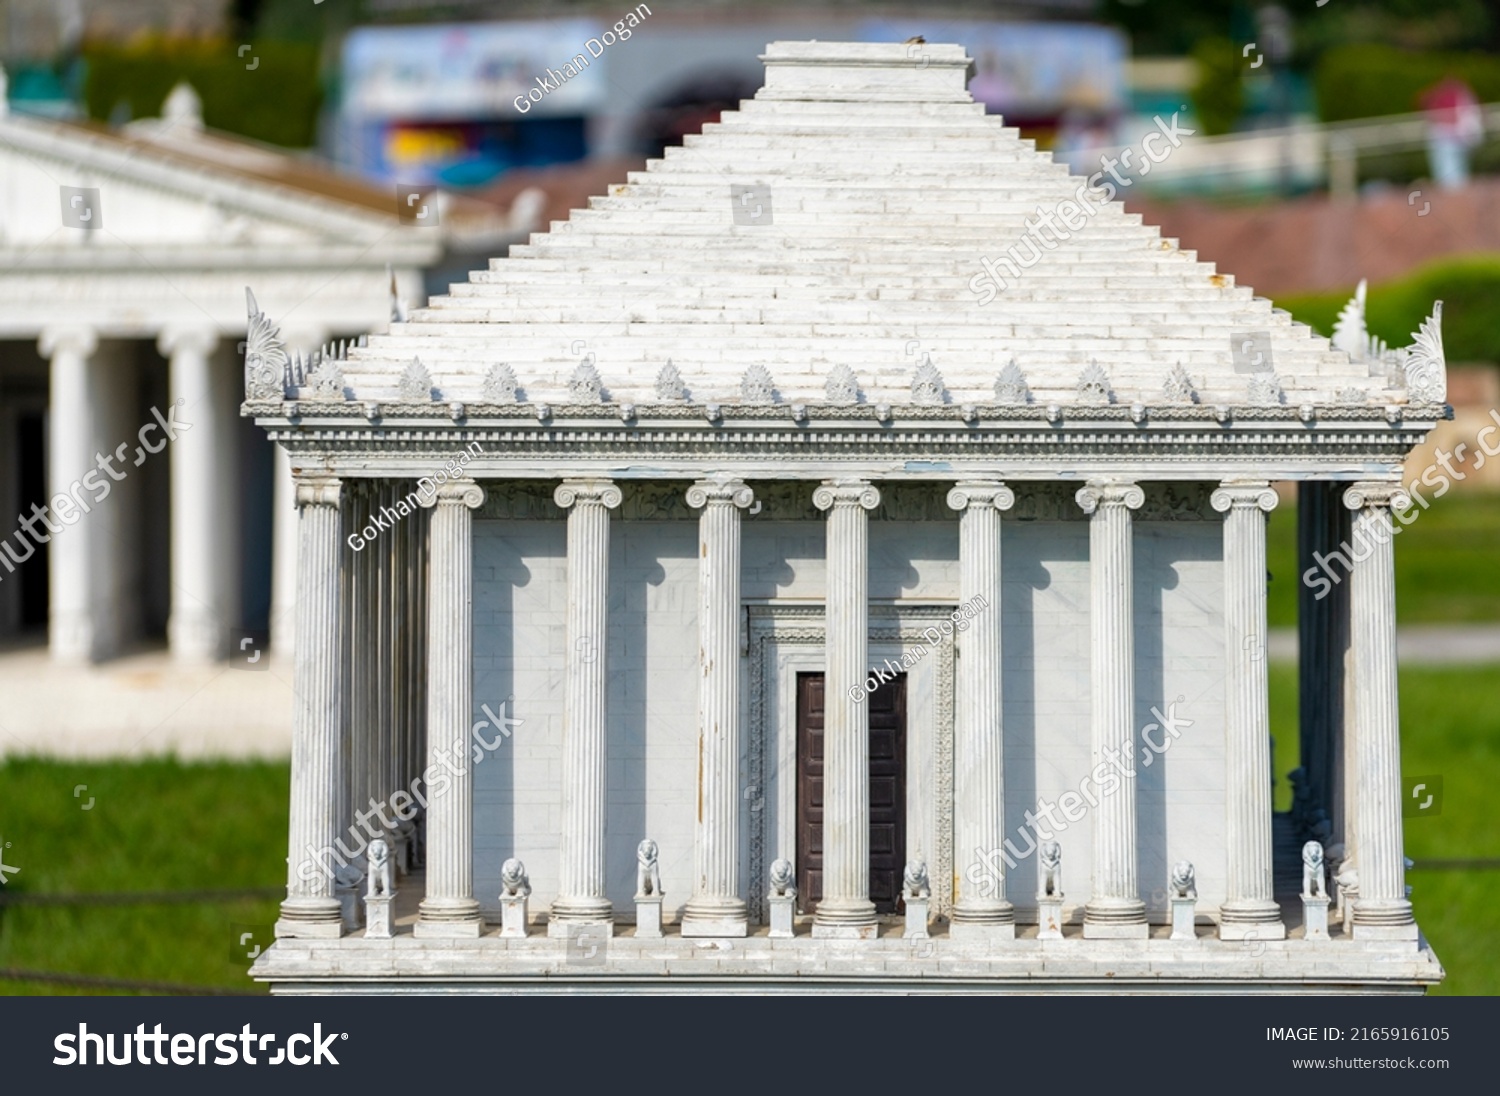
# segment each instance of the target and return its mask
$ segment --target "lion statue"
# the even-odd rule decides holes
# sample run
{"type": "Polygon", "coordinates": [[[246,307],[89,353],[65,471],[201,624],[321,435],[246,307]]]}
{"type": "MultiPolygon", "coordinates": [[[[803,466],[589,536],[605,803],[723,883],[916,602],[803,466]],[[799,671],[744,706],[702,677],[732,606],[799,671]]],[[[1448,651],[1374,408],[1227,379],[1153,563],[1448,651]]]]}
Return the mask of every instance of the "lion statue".
{"type": "Polygon", "coordinates": [[[513,856],[503,863],[501,872],[502,898],[527,898],[531,892],[529,881],[523,862],[513,856]]]}
{"type": "Polygon", "coordinates": [[[1061,857],[1060,843],[1053,841],[1041,844],[1039,863],[1041,874],[1041,883],[1040,896],[1062,898],[1060,861],[1061,857]]]}
{"type": "Polygon", "coordinates": [[[908,862],[905,866],[903,877],[903,890],[905,898],[926,898],[930,896],[930,890],[927,867],[924,861],[917,859],[908,862]]]}
{"type": "Polygon", "coordinates": [[[654,840],[647,838],[640,843],[637,850],[637,895],[642,896],[658,896],[663,893],[660,880],[658,859],[659,851],[657,844],[654,840]]]}
{"type": "Polygon", "coordinates": [[[783,857],[774,861],[770,869],[769,877],[771,897],[787,897],[796,895],[795,878],[792,862],[783,857]]]}
{"type": "Polygon", "coordinates": [[[1325,858],[1323,846],[1317,841],[1309,841],[1304,844],[1302,851],[1303,874],[1302,881],[1302,892],[1304,896],[1312,898],[1327,898],[1325,875],[1325,858]]]}
{"type": "Polygon", "coordinates": [[[369,866],[367,896],[372,898],[385,896],[392,895],[392,867],[389,846],[383,838],[374,838],[368,846],[368,862],[369,866]]]}
{"type": "Polygon", "coordinates": [[[1170,884],[1171,896],[1175,898],[1197,898],[1195,871],[1191,862],[1184,860],[1175,863],[1170,873],[1170,884]]]}

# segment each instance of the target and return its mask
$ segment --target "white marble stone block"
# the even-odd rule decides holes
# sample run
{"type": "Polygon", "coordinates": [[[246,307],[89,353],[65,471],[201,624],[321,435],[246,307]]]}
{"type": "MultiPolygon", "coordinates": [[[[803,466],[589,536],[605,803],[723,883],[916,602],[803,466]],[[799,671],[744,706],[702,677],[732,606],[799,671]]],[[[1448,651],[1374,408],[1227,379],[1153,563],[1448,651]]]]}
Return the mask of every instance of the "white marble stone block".
{"type": "Polygon", "coordinates": [[[1171,940],[1190,940],[1196,938],[1195,923],[1197,897],[1172,897],[1170,900],[1172,929],[1171,940]]]}
{"type": "Polygon", "coordinates": [[[395,894],[366,895],[364,899],[366,928],[365,939],[390,939],[393,935],[393,925],[392,902],[395,894]]]}
{"type": "Polygon", "coordinates": [[[1304,916],[1304,939],[1325,941],[1329,939],[1328,924],[1330,899],[1326,896],[1316,897],[1305,894],[1302,897],[1304,916]]]}
{"type": "Polygon", "coordinates": [[[773,939],[789,939],[794,937],[794,917],[795,895],[773,896],[768,899],[770,929],[769,937],[773,939]]]}
{"type": "Polygon", "coordinates": [[[910,939],[929,937],[928,924],[930,898],[925,896],[920,898],[908,897],[905,904],[905,926],[904,937],[910,939]]]}
{"type": "Polygon", "coordinates": [[[1038,914],[1039,922],[1038,939],[1063,939],[1061,928],[1063,922],[1062,907],[1062,896],[1038,896],[1038,914]]]}
{"type": "Polygon", "coordinates": [[[636,912],[636,938],[659,938],[663,937],[662,926],[662,895],[649,896],[637,895],[635,900],[636,912]]]}

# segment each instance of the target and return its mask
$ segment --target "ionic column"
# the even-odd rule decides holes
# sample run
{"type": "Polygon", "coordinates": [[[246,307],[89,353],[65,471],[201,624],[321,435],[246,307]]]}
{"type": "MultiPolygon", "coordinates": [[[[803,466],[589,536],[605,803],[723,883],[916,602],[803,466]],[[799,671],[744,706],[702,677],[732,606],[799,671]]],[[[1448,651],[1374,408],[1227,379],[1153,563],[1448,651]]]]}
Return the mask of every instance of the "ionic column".
{"type": "Polygon", "coordinates": [[[1014,910],[1006,895],[1004,870],[992,853],[1003,847],[1005,823],[1002,711],[1001,514],[1015,503],[1012,491],[997,481],[960,482],[947,495],[948,506],[960,512],[960,603],[977,604],[980,609],[957,640],[953,755],[954,775],[954,882],[956,891],[950,935],[956,937],[1014,938],[1014,910]]]}
{"type": "MultiPolygon", "coordinates": [[[[280,660],[292,657],[294,648],[297,595],[296,576],[296,545],[294,487],[291,457],[282,443],[273,442],[272,579],[270,617],[270,637],[272,654],[280,660]]],[[[300,327],[282,325],[282,340],[288,355],[307,358],[327,342],[329,333],[319,327],[300,327]]]]}
{"type": "Polygon", "coordinates": [[[868,512],[880,503],[880,494],[872,484],[859,480],[824,481],[813,493],[814,505],[827,512],[826,578],[823,864],[823,896],[815,912],[813,936],[872,939],[876,933],[875,907],[869,896],[869,730],[862,683],[867,673],[868,607],[868,512]]]}
{"type": "Polygon", "coordinates": [[[1133,578],[1132,515],[1144,503],[1143,489],[1131,482],[1099,481],[1077,491],[1075,499],[1090,519],[1091,625],[1091,765],[1116,764],[1126,771],[1115,794],[1103,796],[1094,812],[1092,894],[1085,907],[1084,934],[1086,938],[1145,938],[1148,934],[1144,902],[1139,898],[1133,748],[1134,741],[1133,578]]]}
{"type": "Polygon", "coordinates": [[[685,493],[689,506],[703,509],[700,518],[699,625],[700,631],[699,686],[699,806],[695,836],[694,890],[682,917],[681,934],[686,937],[728,937],[748,935],[747,903],[738,895],[739,739],[739,670],[738,625],[741,596],[741,510],[753,503],[753,491],[740,480],[721,478],[696,483],[685,493]]]}
{"type": "Polygon", "coordinates": [[[429,784],[426,820],[426,889],[413,935],[425,937],[478,937],[483,927],[479,904],[473,893],[472,783],[468,747],[473,708],[472,602],[473,594],[472,510],[482,505],[486,494],[473,480],[450,479],[432,494],[418,497],[419,504],[431,509],[430,534],[427,688],[428,772],[448,774],[448,787],[435,791],[429,784]]]}
{"type": "Polygon", "coordinates": [[[1398,483],[1363,482],[1354,484],[1343,496],[1344,505],[1353,512],[1350,640],[1353,653],[1356,799],[1358,844],[1357,856],[1358,892],[1352,916],[1355,939],[1417,939],[1411,904],[1405,895],[1395,607],[1392,508],[1405,510],[1411,500],[1398,483]]]}
{"type": "Polygon", "coordinates": [[[342,661],[340,480],[328,476],[302,475],[297,480],[299,586],[303,593],[297,608],[298,641],[294,673],[294,705],[289,832],[288,893],[275,929],[278,937],[337,937],[341,935],[340,907],[334,895],[334,841],[341,836],[339,806],[348,763],[341,750],[342,661]]]}
{"type": "Polygon", "coordinates": [[[1211,505],[1225,515],[1223,538],[1223,571],[1225,591],[1226,697],[1225,723],[1226,791],[1226,896],[1220,911],[1219,937],[1224,940],[1283,939],[1286,933],[1273,892],[1271,770],[1266,651],[1266,516],[1277,504],[1277,495],[1267,482],[1226,482],[1211,494],[1211,505]]]}
{"type": "Polygon", "coordinates": [[[211,662],[222,655],[228,626],[224,593],[231,568],[225,557],[234,549],[231,538],[225,536],[226,500],[237,498],[223,463],[226,428],[210,355],[218,343],[218,331],[208,326],[164,329],[156,340],[159,351],[169,359],[169,390],[184,419],[193,426],[177,440],[170,464],[171,593],[168,638],[173,657],[181,663],[211,662]]]}
{"type": "MultiPolygon", "coordinates": [[[[39,353],[50,360],[48,432],[48,493],[51,498],[67,494],[70,486],[94,467],[94,389],[91,360],[98,346],[95,333],[86,327],[44,330],[39,341],[39,353]]],[[[49,579],[49,647],[53,660],[82,663],[94,657],[97,638],[94,616],[95,585],[91,572],[90,538],[82,528],[52,538],[63,529],[60,517],[42,514],[22,522],[34,531],[33,539],[50,542],[48,553],[49,579]]]]}
{"type": "Polygon", "coordinates": [[[563,481],[553,493],[556,504],[569,511],[567,533],[567,610],[563,758],[563,825],[560,837],[560,890],[550,910],[549,936],[568,936],[571,926],[612,922],[612,905],[607,896],[605,878],[605,840],[607,807],[606,659],[610,511],[622,501],[620,489],[608,480],[563,481]]]}

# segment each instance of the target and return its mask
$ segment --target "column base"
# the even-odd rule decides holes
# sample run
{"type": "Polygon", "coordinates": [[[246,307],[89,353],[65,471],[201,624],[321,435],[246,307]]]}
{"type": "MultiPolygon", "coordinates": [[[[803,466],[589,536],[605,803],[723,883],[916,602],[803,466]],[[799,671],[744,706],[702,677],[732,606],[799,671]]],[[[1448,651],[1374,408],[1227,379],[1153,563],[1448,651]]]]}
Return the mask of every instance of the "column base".
{"type": "Polygon", "coordinates": [[[748,935],[748,915],[746,903],[737,899],[689,899],[680,924],[680,936],[695,938],[728,937],[744,937],[748,935]]]}
{"type": "Polygon", "coordinates": [[[612,917],[590,920],[557,919],[554,915],[547,923],[546,934],[548,938],[569,940],[576,937],[580,932],[587,933],[594,930],[607,937],[612,936],[614,926],[612,917]]]}
{"type": "Polygon", "coordinates": [[[339,939],[344,933],[343,914],[339,901],[332,898],[302,898],[284,900],[274,931],[277,938],[339,939]]]}
{"type": "Polygon", "coordinates": [[[1350,920],[1354,939],[1376,940],[1415,941],[1419,936],[1418,927],[1413,919],[1412,906],[1408,900],[1399,899],[1383,902],[1355,900],[1350,920]]]}
{"type": "Polygon", "coordinates": [[[1354,940],[1385,941],[1409,941],[1414,942],[1419,939],[1419,929],[1415,923],[1404,925],[1377,925],[1361,924],[1356,921],[1351,928],[1354,940]]]}
{"type": "Polygon", "coordinates": [[[1286,926],[1279,920],[1262,922],[1226,921],[1221,920],[1218,927],[1218,939],[1225,941],[1265,941],[1286,939],[1286,926]]]}
{"type": "Polygon", "coordinates": [[[1005,923],[992,923],[960,922],[953,920],[949,927],[949,938],[958,941],[1009,941],[1015,939],[1016,927],[1013,921],[1005,923]]]}
{"type": "Polygon", "coordinates": [[[551,906],[547,930],[548,938],[571,939],[580,928],[606,926],[606,935],[613,935],[613,907],[609,899],[592,897],[571,897],[556,899],[551,906]]]}
{"type": "Polygon", "coordinates": [[[825,900],[816,909],[811,933],[816,938],[839,939],[874,939],[879,934],[874,903],[866,899],[840,900],[825,900]]]}
{"type": "Polygon", "coordinates": [[[419,938],[450,939],[477,938],[483,934],[483,924],[478,902],[472,899],[448,899],[424,900],[419,906],[419,917],[413,928],[413,935],[419,938]]]}
{"type": "Polygon", "coordinates": [[[1084,939],[1145,939],[1149,937],[1149,926],[1146,920],[1144,902],[1139,900],[1116,899],[1086,904],[1084,913],[1083,934],[1084,939]]]}

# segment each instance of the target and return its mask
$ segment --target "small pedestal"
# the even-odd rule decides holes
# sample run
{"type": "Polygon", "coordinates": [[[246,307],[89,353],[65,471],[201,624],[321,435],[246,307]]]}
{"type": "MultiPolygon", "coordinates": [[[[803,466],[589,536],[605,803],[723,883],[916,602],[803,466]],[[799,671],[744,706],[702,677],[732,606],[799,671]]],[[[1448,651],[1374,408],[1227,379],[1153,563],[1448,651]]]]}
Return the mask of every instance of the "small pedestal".
{"type": "Polygon", "coordinates": [[[1196,939],[1195,921],[1196,899],[1191,897],[1172,897],[1170,900],[1172,929],[1170,939],[1177,940],[1189,940],[1196,939]]]}
{"type": "Polygon", "coordinates": [[[636,938],[659,938],[663,937],[661,914],[662,897],[658,895],[637,895],[635,899],[636,909],[636,938]]]}
{"type": "Polygon", "coordinates": [[[905,938],[911,939],[928,937],[928,914],[930,902],[930,897],[915,897],[907,896],[905,900],[905,938]]]}
{"type": "Polygon", "coordinates": [[[500,935],[503,938],[523,938],[527,936],[528,928],[528,897],[523,894],[513,896],[501,896],[502,924],[500,935]]]}
{"type": "Polygon", "coordinates": [[[393,925],[392,906],[394,893],[375,896],[368,895],[364,898],[366,929],[364,935],[366,939],[388,939],[393,937],[393,925]]]}
{"type": "Polygon", "coordinates": [[[1038,940],[1063,939],[1061,928],[1063,922],[1062,915],[1062,896],[1038,897],[1038,911],[1039,923],[1038,940]]]}
{"type": "Polygon", "coordinates": [[[1329,909],[1330,899],[1326,896],[1315,897],[1304,894],[1301,896],[1304,912],[1304,940],[1328,940],[1329,909]]]}
{"type": "Polygon", "coordinates": [[[789,939],[794,937],[794,895],[768,897],[769,917],[769,937],[773,939],[789,939]]]}

